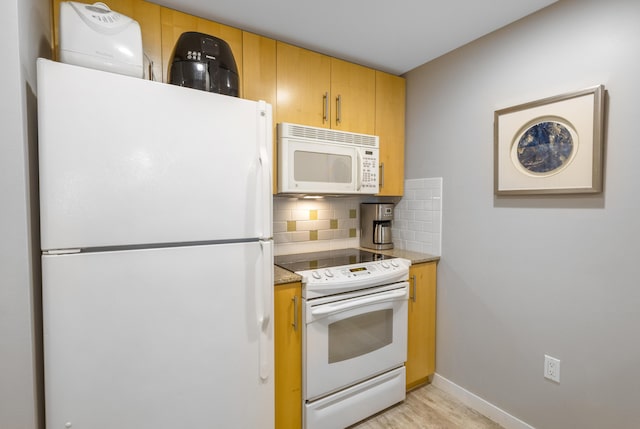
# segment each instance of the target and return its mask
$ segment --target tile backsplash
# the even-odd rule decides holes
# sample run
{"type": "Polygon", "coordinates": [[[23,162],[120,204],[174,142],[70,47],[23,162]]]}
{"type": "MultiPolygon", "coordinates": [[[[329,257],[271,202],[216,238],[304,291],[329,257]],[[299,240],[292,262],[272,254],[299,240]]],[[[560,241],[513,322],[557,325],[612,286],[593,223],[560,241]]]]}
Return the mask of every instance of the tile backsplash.
{"type": "Polygon", "coordinates": [[[359,246],[359,213],[360,197],[331,197],[320,199],[303,199],[275,196],[274,203],[273,229],[276,255],[284,254],[310,252],[359,246]]]}
{"type": "MultiPolygon", "coordinates": [[[[274,196],[273,205],[273,230],[276,255],[310,252],[356,247],[360,246],[360,202],[375,202],[375,197],[330,197],[319,199],[303,199],[281,196],[274,196]]],[[[395,248],[437,255],[441,255],[441,212],[442,178],[429,178],[405,180],[405,195],[396,202],[392,232],[395,248]]]]}
{"type": "Polygon", "coordinates": [[[442,204],[443,182],[442,178],[424,178],[422,179],[410,179],[405,181],[405,189],[404,196],[396,206],[394,212],[394,221],[392,225],[392,232],[394,244],[396,248],[441,256],[442,218],[442,204]]]}

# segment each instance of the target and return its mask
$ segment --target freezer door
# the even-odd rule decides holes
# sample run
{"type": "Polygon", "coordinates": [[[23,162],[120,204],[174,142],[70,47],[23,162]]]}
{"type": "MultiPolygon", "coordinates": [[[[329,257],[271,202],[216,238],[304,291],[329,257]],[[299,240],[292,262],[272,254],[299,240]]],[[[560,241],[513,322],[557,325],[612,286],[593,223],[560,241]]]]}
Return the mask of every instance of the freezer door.
{"type": "Polygon", "coordinates": [[[266,242],[49,256],[43,256],[43,303],[46,421],[47,428],[104,429],[247,428],[273,428],[274,415],[272,295],[273,289],[272,243],[266,242]]]}
{"type": "Polygon", "coordinates": [[[272,193],[272,125],[270,105],[213,93],[39,59],[38,64],[38,110],[42,249],[88,248],[159,243],[174,243],[271,237],[272,193]]]}

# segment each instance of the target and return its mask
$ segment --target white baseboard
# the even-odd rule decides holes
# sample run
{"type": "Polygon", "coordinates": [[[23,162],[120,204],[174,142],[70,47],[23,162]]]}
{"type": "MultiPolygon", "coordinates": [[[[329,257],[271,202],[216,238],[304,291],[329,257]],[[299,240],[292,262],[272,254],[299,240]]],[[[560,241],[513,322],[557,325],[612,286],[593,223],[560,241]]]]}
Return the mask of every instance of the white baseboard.
{"type": "Polygon", "coordinates": [[[436,387],[450,394],[462,403],[484,415],[507,429],[535,429],[534,427],[508,413],[471,392],[436,373],[433,375],[432,384],[436,387]]]}

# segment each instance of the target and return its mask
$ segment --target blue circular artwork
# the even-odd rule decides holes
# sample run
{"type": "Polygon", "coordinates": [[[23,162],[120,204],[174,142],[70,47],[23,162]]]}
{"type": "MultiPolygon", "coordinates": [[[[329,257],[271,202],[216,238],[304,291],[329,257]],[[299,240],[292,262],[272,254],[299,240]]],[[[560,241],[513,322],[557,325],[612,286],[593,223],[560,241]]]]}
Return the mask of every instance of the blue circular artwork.
{"type": "Polygon", "coordinates": [[[543,121],[535,124],[525,130],[517,143],[516,152],[518,162],[527,170],[534,173],[550,173],[563,167],[571,160],[575,147],[575,143],[572,134],[566,126],[558,122],[552,121],[543,121]]]}

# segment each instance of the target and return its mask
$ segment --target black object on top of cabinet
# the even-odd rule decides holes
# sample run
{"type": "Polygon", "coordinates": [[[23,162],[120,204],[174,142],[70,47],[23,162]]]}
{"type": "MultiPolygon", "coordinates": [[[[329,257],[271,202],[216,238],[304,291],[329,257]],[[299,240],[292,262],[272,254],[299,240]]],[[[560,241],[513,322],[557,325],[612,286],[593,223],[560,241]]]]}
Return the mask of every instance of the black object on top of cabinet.
{"type": "Polygon", "coordinates": [[[238,97],[239,93],[239,77],[235,60],[230,47],[224,40],[206,34],[195,32],[186,32],[181,34],[175,46],[170,60],[169,83],[181,86],[238,97]]]}

